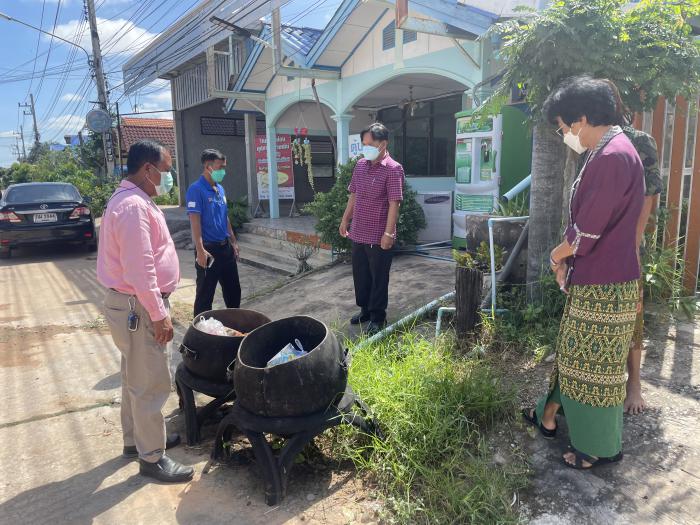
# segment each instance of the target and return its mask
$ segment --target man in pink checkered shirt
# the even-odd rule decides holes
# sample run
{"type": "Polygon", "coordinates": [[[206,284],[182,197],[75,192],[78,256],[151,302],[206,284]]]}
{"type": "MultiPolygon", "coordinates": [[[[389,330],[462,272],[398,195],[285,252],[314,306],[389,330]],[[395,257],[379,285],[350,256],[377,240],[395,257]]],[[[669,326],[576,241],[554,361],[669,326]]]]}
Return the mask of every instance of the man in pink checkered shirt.
{"type": "Polygon", "coordinates": [[[350,196],[339,230],[341,235],[352,239],[352,260],[356,302],[362,311],[351,318],[351,324],[369,323],[365,329],[371,335],[381,330],[386,324],[389,277],[392,259],[392,249],[396,239],[396,227],[400,205],[403,198],[404,171],[402,165],[392,159],[387,150],[389,135],[388,129],[382,123],[375,123],[362,131],[363,153],[364,158],[358,161],[348,188],[350,196]]]}

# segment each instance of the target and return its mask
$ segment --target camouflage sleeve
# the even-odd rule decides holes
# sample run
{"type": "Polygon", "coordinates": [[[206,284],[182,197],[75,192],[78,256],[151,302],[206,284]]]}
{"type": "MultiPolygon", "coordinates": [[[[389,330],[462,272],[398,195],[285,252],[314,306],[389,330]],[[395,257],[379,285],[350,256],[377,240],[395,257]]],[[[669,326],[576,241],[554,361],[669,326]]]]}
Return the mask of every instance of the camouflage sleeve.
{"type": "Polygon", "coordinates": [[[637,130],[630,138],[638,153],[643,164],[645,181],[645,196],[651,196],[656,195],[661,193],[663,189],[663,182],[660,175],[659,162],[656,142],[652,136],[646,133],[637,130]]]}

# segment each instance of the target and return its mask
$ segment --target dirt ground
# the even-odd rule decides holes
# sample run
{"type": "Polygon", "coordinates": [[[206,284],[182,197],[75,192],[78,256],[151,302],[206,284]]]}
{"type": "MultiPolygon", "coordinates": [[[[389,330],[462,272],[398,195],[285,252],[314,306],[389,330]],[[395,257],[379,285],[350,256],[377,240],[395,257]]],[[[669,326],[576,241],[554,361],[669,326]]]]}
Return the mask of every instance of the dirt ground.
{"type": "MultiPolygon", "coordinates": [[[[370,487],[363,484],[350,465],[338,465],[323,456],[311,465],[298,465],[292,473],[287,498],[279,507],[268,507],[264,501],[263,483],[253,464],[214,467],[209,474],[201,474],[208,459],[215,426],[205,427],[205,442],[198,448],[178,447],[172,451],[172,457],[196,468],[192,483],[171,486],[150,482],[138,475],[138,463],[121,458],[119,354],[101,317],[102,288],[95,279],[95,256],[69,247],[58,249],[34,249],[14,252],[12,260],[0,262],[0,382],[4,402],[0,417],[0,524],[171,524],[377,523],[381,504],[370,487]]],[[[276,274],[244,265],[240,271],[245,307],[259,309],[274,319],[293,314],[313,315],[329,323],[340,324],[354,312],[350,268],[345,264],[287,284],[276,274]],[[273,295],[255,296],[275,288],[273,295]]],[[[453,286],[450,263],[406,256],[395,262],[390,314],[392,319],[443,294],[453,286]]],[[[175,346],[184,334],[194,296],[194,271],[189,252],[180,253],[183,278],[178,291],[172,298],[176,317],[183,322],[176,326],[175,346]]],[[[177,408],[177,396],[172,394],[165,408],[169,429],[183,430],[184,422],[177,408]]],[[[223,306],[219,295],[214,306],[223,306]]],[[[173,352],[174,365],[180,356],[173,352]]]]}

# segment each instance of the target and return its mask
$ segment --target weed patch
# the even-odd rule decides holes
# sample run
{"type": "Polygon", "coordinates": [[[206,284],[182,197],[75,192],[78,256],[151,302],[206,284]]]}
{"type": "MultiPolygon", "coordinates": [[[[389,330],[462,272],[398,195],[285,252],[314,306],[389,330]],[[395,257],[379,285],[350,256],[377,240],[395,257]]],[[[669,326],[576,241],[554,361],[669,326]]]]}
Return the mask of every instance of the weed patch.
{"type": "Polygon", "coordinates": [[[517,461],[506,467],[495,468],[487,448],[485,435],[496,419],[509,418],[514,412],[514,394],[503,387],[500,380],[485,361],[465,358],[454,351],[455,343],[446,336],[434,342],[414,333],[406,333],[373,346],[359,348],[353,357],[349,378],[353,388],[371,408],[386,437],[384,441],[368,436],[360,436],[352,429],[336,428],[337,449],[345,457],[352,459],[360,470],[371,474],[385,495],[390,515],[387,520],[405,523],[505,523],[518,521],[512,505],[514,492],[525,484],[525,466],[517,461]]]}

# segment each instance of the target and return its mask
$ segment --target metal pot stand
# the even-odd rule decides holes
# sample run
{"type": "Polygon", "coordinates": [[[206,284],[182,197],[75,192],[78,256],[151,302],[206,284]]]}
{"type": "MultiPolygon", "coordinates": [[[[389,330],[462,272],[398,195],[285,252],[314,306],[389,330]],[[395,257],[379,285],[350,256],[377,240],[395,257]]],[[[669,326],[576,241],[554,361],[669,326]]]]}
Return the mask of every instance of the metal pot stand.
{"type": "Polygon", "coordinates": [[[378,425],[368,417],[369,409],[348,385],[342,398],[322,412],[307,416],[282,418],[258,416],[247,411],[237,401],[219,425],[211,457],[211,462],[231,460],[234,454],[225,446],[234,434],[243,433],[250,442],[257,462],[261,469],[264,478],[266,503],[271,506],[279,504],[286,497],[288,479],[295,457],[318,435],[328,429],[341,424],[350,424],[365,433],[374,435],[381,439],[385,438],[378,425]],[[283,447],[275,453],[266,438],[265,433],[277,435],[285,439],[283,447]]]}
{"type": "Polygon", "coordinates": [[[187,446],[195,446],[201,442],[201,428],[204,423],[212,418],[217,411],[226,403],[235,399],[235,391],[230,383],[219,383],[197,377],[188,370],[184,363],[180,363],[176,369],[175,379],[180,408],[185,416],[186,438],[187,446]],[[214,398],[211,402],[197,409],[194,392],[198,392],[214,398]]]}

